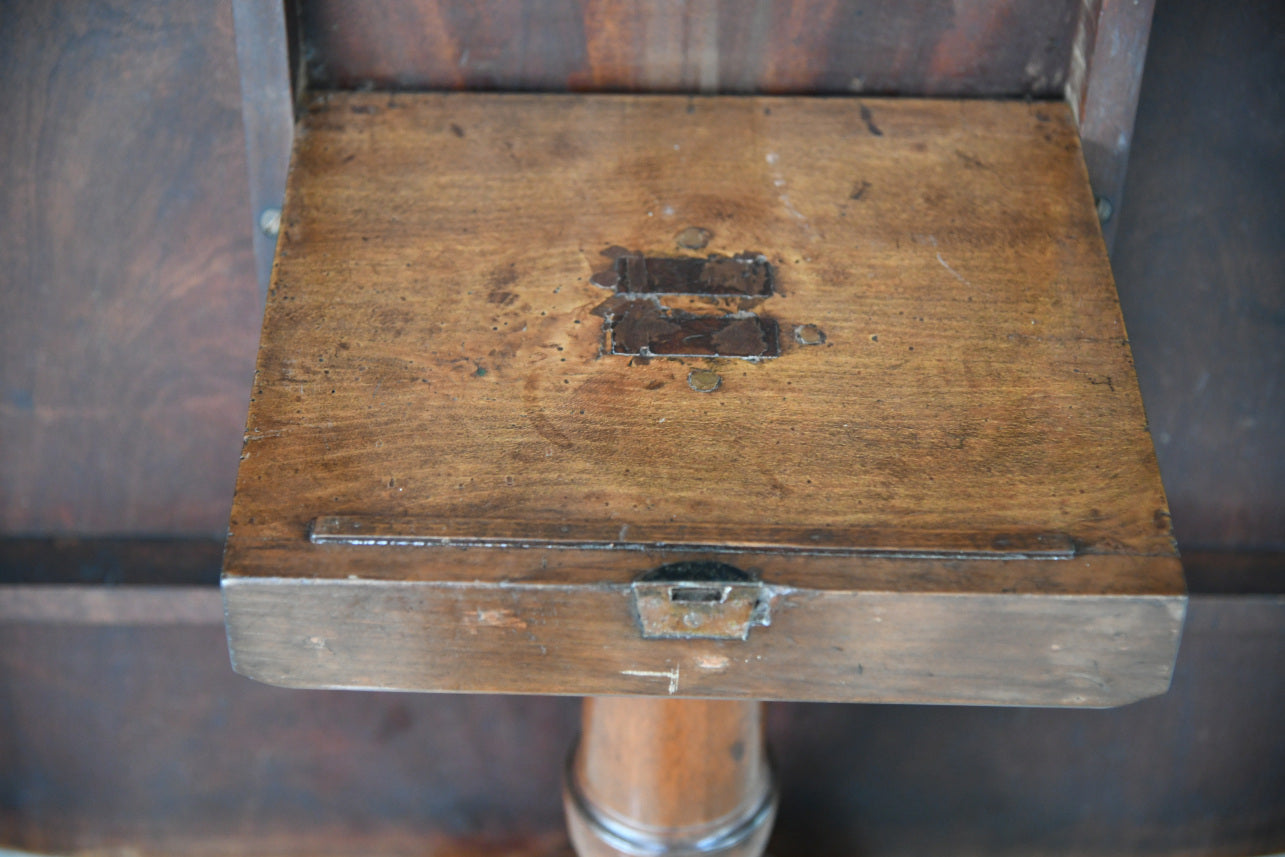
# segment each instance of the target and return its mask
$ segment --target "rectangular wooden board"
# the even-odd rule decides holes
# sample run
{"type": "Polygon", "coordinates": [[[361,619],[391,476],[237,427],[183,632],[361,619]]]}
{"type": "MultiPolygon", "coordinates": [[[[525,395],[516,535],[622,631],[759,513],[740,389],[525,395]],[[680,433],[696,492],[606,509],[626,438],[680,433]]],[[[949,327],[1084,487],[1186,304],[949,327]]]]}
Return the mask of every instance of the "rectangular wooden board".
{"type": "Polygon", "coordinates": [[[1167,688],[1185,609],[1185,590],[1124,328],[1072,119],[1065,104],[972,101],[349,93],[316,95],[299,126],[228,540],[224,584],[231,653],[240,672],[287,686],[1053,705],[1115,705],[1167,688]],[[653,568],[676,561],[728,563],[761,587],[763,613],[744,639],[644,639],[630,582],[653,568]],[[751,325],[776,331],[776,355],[755,349],[751,325]],[[661,356],[656,344],[690,342],[705,356],[661,356]]]}

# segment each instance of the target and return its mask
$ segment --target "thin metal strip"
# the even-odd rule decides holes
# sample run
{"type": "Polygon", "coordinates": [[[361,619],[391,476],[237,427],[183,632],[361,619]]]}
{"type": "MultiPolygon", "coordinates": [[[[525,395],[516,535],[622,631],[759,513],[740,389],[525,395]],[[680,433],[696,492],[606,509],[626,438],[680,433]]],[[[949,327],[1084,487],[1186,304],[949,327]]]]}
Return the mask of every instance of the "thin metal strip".
{"type": "Polygon", "coordinates": [[[442,547],[571,550],[675,551],[709,553],[782,553],[810,555],[952,559],[1067,559],[1075,557],[1074,541],[1066,534],[1038,532],[999,533],[973,532],[926,532],[864,528],[795,528],[767,526],[760,529],[761,538],[753,540],[719,538],[720,526],[705,524],[673,524],[662,527],[594,522],[561,523],[557,522],[325,516],[313,520],[309,540],[316,545],[395,547],[442,547]]]}

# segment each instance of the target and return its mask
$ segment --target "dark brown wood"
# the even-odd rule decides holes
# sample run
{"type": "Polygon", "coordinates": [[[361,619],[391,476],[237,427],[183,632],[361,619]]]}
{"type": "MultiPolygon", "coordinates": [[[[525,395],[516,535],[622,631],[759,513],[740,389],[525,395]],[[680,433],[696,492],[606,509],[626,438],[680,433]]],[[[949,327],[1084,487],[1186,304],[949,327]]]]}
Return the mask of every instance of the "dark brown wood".
{"type": "Polygon", "coordinates": [[[0,585],[16,584],[199,585],[214,585],[218,583],[222,560],[222,542],[214,539],[134,538],[0,538],[0,585]]]}
{"type": "Polygon", "coordinates": [[[47,3],[24,0],[4,4],[0,29],[0,115],[5,116],[0,158],[0,425],[0,531],[7,533],[122,533],[219,534],[225,527],[260,310],[250,251],[239,91],[229,3],[195,5],[167,0],[47,3]]]}
{"type": "Polygon", "coordinates": [[[1191,593],[1231,595],[1285,595],[1285,552],[1256,552],[1190,551],[1183,555],[1184,572],[1191,593]]]}
{"type": "Polygon", "coordinates": [[[1078,6],[1077,0],[1010,0],[981,4],[954,4],[940,0],[888,3],[865,0],[696,0],[692,2],[597,0],[486,0],[383,0],[358,7],[335,0],[306,0],[300,4],[300,24],[309,59],[308,76],[313,88],[457,89],[691,92],[866,93],[934,95],[1049,96],[1062,93],[1078,6]]]}
{"type": "MultiPolygon", "coordinates": [[[[558,787],[580,718],[579,700],[538,697],[286,691],[246,680],[230,672],[222,624],[214,617],[207,625],[110,627],[51,623],[0,624],[0,834],[6,846],[46,853],[125,852],[152,855],[452,854],[457,849],[528,855],[567,853],[558,787]]],[[[1285,720],[1285,605],[1279,598],[1193,596],[1171,692],[1157,698],[1109,711],[798,704],[770,704],[765,717],[783,799],[769,852],[782,857],[866,854],[1088,855],[1263,854],[1285,851],[1285,737],[1278,725],[1285,720]]]]}
{"type": "Polygon", "coordinates": [[[1183,588],[1155,463],[1072,122],[1063,105],[939,101],[338,94],[314,100],[299,140],[243,456],[224,579],[234,660],[242,673],[286,686],[1086,705],[1121,704],[1167,687],[1182,614],[1183,588]],[[602,306],[615,292],[589,281],[625,248],[652,256],[675,254],[688,226],[712,233],[700,257],[750,251],[771,260],[776,292],[739,311],[818,330],[819,347],[783,337],[781,357],[759,361],[639,359],[605,354],[602,306]],[[768,624],[741,643],[642,640],[628,584],[656,565],[712,556],[756,575],[768,624]],[[379,537],[347,545],[308,540],[330,515],[361,522],[379,537]],[[1048,537],[1072,554],[1050,559],[1014,547],[1048,537]],[[696,392],[689,377],[697,369],[720,376],[713,393],[696,392]]]}
{"type": "Polygon", "coordinates": [[[1072,48],[1070,68],[1066,86],[1066,97],[1076,116],[1091,184],[1098,200],[1099,215],[1108,249],[1113,248],[1118,222],[1116,214],[1121,205],[1155,0],[1083,0],[1072,48]]]}
{"type": "Polygon", "coordinates": [[[1285,171],[1275,167],[1285,161],[1285,102],[1279,81],[1285,80],[1285,55],[1278,35],[1285,31],[1285,5],[1268,3],[1228,14],[1197,0],[1171,0],[1158,4],[1114,265],[1149,416],[1174,515],[1175,531],[1184,548],[1285,551],[1285,384],[1285,220],[1285,171]]]}
{"type": "Polygon", "coordinates": [[[581,729],[564,788],[564,805],[571,837],[579,857],[611,857],[641,853],[759,857],[766,845],[776,808],[776,794],[763,740],[762,703],[617,697],[585,699],[581,729]]]}

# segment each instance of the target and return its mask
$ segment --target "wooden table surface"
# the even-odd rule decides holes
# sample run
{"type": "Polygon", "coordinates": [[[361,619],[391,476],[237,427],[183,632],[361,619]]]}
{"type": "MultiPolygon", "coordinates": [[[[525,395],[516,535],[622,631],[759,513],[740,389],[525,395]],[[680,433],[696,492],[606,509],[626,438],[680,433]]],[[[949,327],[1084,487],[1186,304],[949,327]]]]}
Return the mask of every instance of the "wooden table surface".
{"type": "Polygon", "coordinates": [[[299,127],[234,506],[223,581],[231,647],[239,671],[287,686],[1110,706],[1166,689],[1185,610],[1185,590],[1125,333],[1074,126],[1065,105],[1043,102],[640,96],[419,95],[371,93],[315,96],[299,127]],[[664,562],[715,559],[741,568],[761,587],[771,621],[740,640],[643,640],[629,582],[664,562]],[[770,295],[619,294],[621,274],[640,256],[656,271],[678,259],[768,266],[770,295]],[[774,329],[780,352],[739,359],[730,333],[700,356],[621,355],[625,318],[650,301],[643,338],[694,323],[774,329]]]}

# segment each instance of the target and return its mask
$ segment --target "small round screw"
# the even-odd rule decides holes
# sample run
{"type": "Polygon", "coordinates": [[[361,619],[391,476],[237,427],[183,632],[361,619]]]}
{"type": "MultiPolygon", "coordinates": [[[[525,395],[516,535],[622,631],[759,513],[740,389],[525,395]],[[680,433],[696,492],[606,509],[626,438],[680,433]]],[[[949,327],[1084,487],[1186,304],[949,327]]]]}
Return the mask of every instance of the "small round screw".
{"type": "Polygon", "coordinates": [[[1105,224],[1110,221],[1114,213],[1114,208],[1113,204],[1109,198],[1099,196],[1096,199],[1096,210],[1100,224],[1105,224]]]}
{"type": "Polygon", "coordinates": [[[267,208],[262,211],[259,217],[259,227],[266,236],[274,238],[278,236],[280,230],[281,220],[281,210],[277,208],[267,208]]]}

